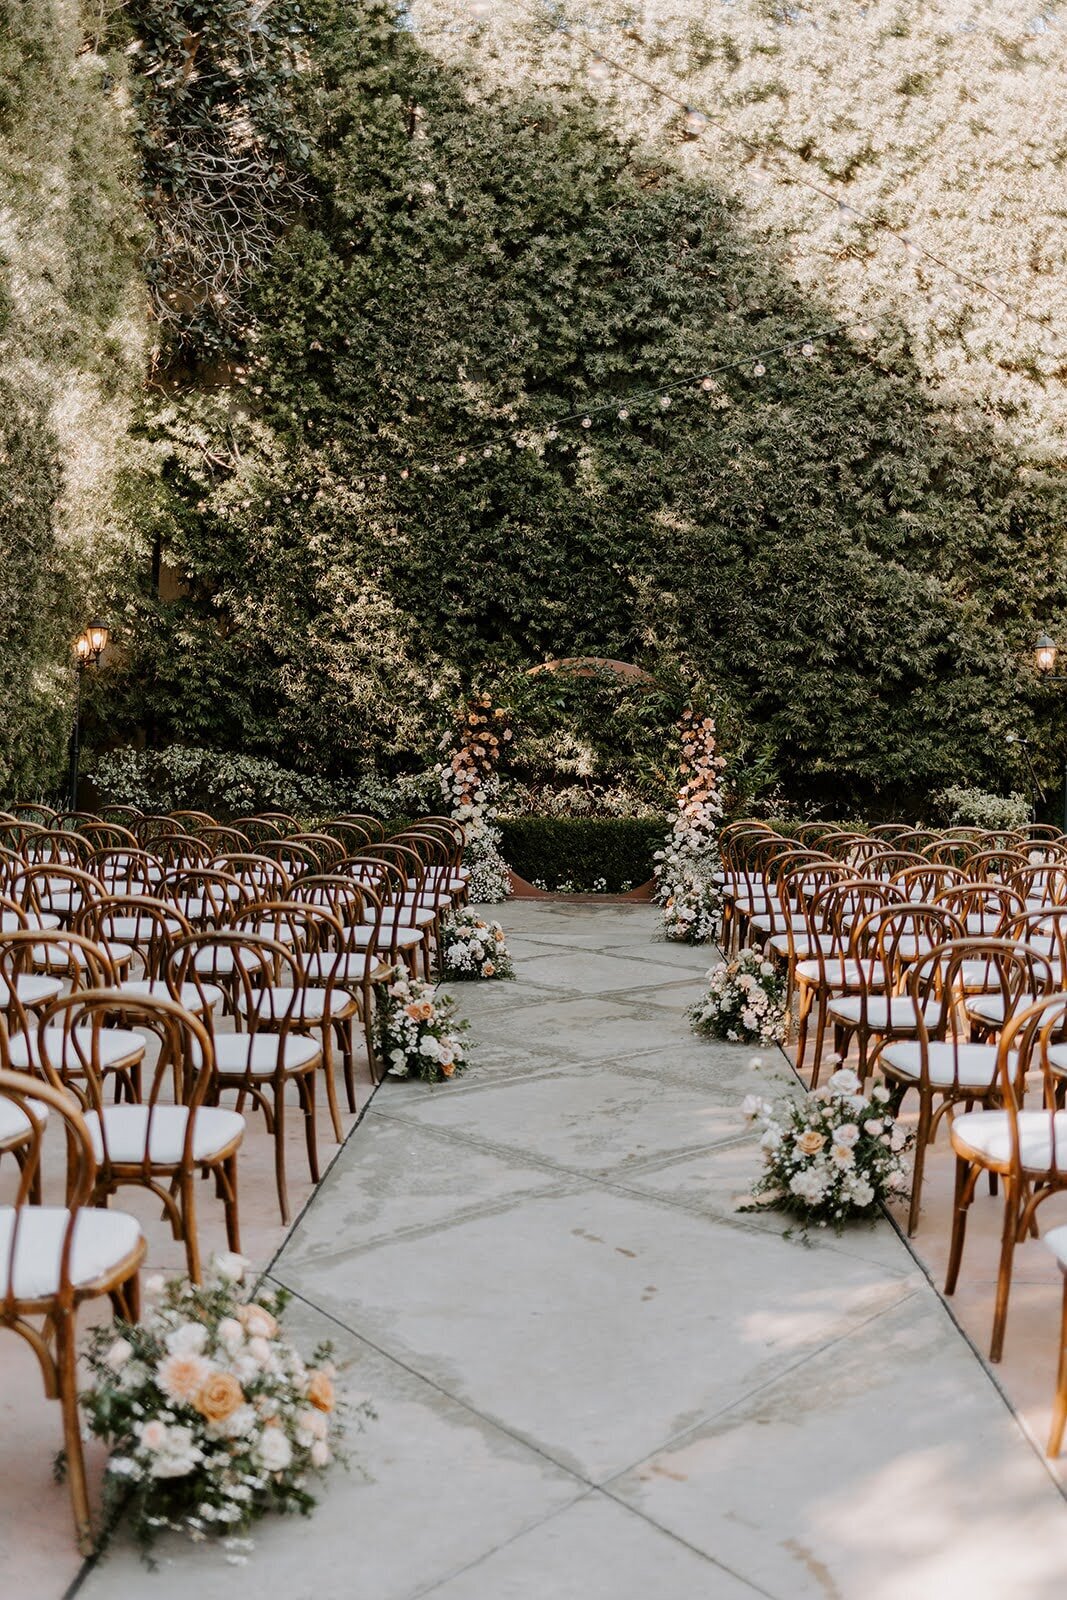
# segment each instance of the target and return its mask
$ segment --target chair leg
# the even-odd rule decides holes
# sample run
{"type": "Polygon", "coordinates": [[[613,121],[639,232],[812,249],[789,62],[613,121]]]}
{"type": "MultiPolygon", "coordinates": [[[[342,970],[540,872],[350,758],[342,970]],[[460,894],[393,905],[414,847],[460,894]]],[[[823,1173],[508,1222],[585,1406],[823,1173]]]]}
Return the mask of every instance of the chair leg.
{"type": "Polygon", "coordinates": [[[913,1177],[907,1229],[908,1237],[912,1237],[916,1230],[920,1214],[921,1194],[926,1150],[929,1138],[933,1109],[931,1097],[920,1090],[920,1111],[915,1143],[915,1152],[913,1166],[913,1177]]]}
{"type": "Polygon", "coordinates": [[[1057,1385],[1047,1451],[1049,1458],[1055,1458],[1060,1454],[1067,1417],[1067,1273],[1064,1280],[1058,1364],[1057,1385]]]}
{"type": "Polygon", "coordinates": [[[69,1481],[78,1546],[84,1556],[92,1553],[93,1539],[77,1398],[76,1333],[73,1312],[63,1311],[55,1315],[56,1366],[62,1414],[67,1476],[69,1481]]]}
{"type": "Polygon", "coordinates": [[[808,1024],[814,993],[810,986],[805,985],[799,989],[798,1018],[797,1017],[796,1065],[798,1072],[802,1067],[806,1051],[808,1024]]]}
{"type": "Polygon", "coordinates": [[[278,1080],[275,1087],[274,1141],[275,1145],[275,1166],[276,1184],[282,1224],[289,1224],[289,1211],[287,1195],[285,1137],[285,1080],[278,1080]]]}
{"type": "Polygon", "coordinates": [[[182,1171],[180,1183],[180,1197],[179,1202],[186,1253],[188,1275],[192,1283],[199,1284],[201,1280],[201,1268],[195,1199],[195,1173],[191,1171],[182,1171]]]}
{"type": "Polygon", "coordinates": [[[967,1189],[969,1173],[969,1163],[962,1157],[957,1156],[954,1207],[950,1253],[946,1276],[944,1293],[949,1296],[955,1291],[963,1252],[969,1204],[967,1189]]]}
{"type": "Polygon", "coordinates": [[[322,1052],[327,1098],[336,1142],[340,1144],[343,1140],[343,1130],[337,1098],[334,1074],[334,1060],[332,1028],[328,1023],[322,1030],[322,1052]]]}
{"type": "Polygon", "coordinates": [[[1002,1354],[1013,1267],[1013,1259],[1019,1224],[1020,1199],[1013,1179],[1006,1177],[1004,1185],[1004,1220],[1000,1261],[998,1273],[993,1331],[990,1350],[990,1361],[999,1362],[1002,1354]]]}
{"type": "Polygon", "coordinates": [[[824,992],[820,991],[818,998],[818,1008],[816,1034],[811,1079],[811,1088],[817,1087],[820,1074],[822,1054],[828,1017],[828,1000],[824,992]]]}
{"type": "Polygon", "coordinates": [[[319,1167],[317,1147],[316,1108],[316,1081],[314,1073],[304,1073],[297,1080],[301,1106],[304,1114],[305,1134],[310,1177],[316,1185],[319,1181],[319,1167]]]}
{"type": "Polygon", "coordinates": [[[224,1202],[228,1249],[237,1254],[241,1254],[239,1221],[237,1152],[226,1159],[224,1166],[225,1198],[224,1202]]]}

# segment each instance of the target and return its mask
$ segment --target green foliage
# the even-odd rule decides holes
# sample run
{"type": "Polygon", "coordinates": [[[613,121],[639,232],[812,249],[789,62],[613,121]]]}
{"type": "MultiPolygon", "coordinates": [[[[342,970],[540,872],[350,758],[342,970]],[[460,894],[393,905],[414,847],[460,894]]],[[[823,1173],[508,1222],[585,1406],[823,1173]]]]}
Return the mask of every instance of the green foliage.
{"type": "MultiPolygon", "coordinates": [[[[456,29],[454,10],[417,3],[402,26],[385,0],[308,0],[304,10],[312,68],[293,77],[294,124],[307,131],[310,199],[249,286],[246,302],[262,334],[245,389],[169,401],[157,421],[169,455],[160,525],[166,562],[183,575],[182,598],[150,611],[117,718],[126,727],[152,716],[159,737],[238,747],[339,778],[373,758],[391,772],[425,763],[457,697],[542,658],[589,653],[676,667],[684,683],[714,684],[738,709],[756,771],[733,784],[744,804],[765,788],[820,806],[914,811],[931,789],[961,781],[1007,786],[1014,774],[1005,731],[1053,733],[1020,662],[1036,624],[1067,609],[1062,555],[1065,500],[1053,406],[1055,372],[1024,330],[1007,343],[974,298],[947,310],[881,265],[866,276],[856,264],[875,244],[813,249],[808,198],[782,184],[772,196],[693,153],[639,101],[599,104],[560,39],[506,6],[490,28],[456,29]],[[545,433],[549,419],[756,352],[863,313],[872,329],[818,342],[814,354],[723,374],[711,391],[677,391],[672,410],[634,402],[628,422],[597,411],[594,428],[545,433]]],[[[778,88],[747,94],[740,80],[807,49],[822,82],[821,35],[726,18],[711,25],[696,6],[687,17],[708,96],[728,92],[769,138],[780,138],[778,88]]],[[[607,710],[591,732],[572,703],[568,747],[546,751],[549,732],[531,737],[528,762],[593,768],[592,784],[607,785],[615,759],[648,795],[649,751],[607,710]]],[[[954,38],[921,32],[892,46],[918,59],[937,90],[957,72],[954,38]]],[[[921,140],[898,147],[886,136],[876,157],[903,194],[924,165],[921,140]]],[[[993,63],[979,90],[996,114],[1006,88],[993,63]]],[[[895,76],[870,118],[902,117],[895,76]]],[[[816,125],[810,147],[834,146],[832,129],[816,125]]],[[[817,96],[794,114],[819,119],[817,96]]]]}
{"type": "Polygon", "coordinates": [[[143,317],[136,269],[139,224],[131,195],[133,161],[124,130],[124,77],[121,61],[103,56],[95,29],[103,8],[76,0],[0,0],[0,421],[0,556],[4,624],[0,642],[0,792],[10,795],[48,791],[64,768],[74,693],[69,641],[96,609],[121,621],[108,604],[120,572],[125,589],[134,534],[119,506],[121,477],[140,452],[129,433],[144,357],[143,317]]]}
{"type": "Polygon", "coordinates": [[[306,819],[366,810],[380,816],[396,817],[406,810],[411,815],[428,812],[437,800],[436,781],[430,773],[387,784],[371,773],[341,781],[313,777],[286,769],[269,760],[235,753],[173,745],[157,751],[125,747],[102,754],[88,764],[88,772],[105,802],[131,804],[151,813],[179,809],[203,809],[221,820],[275,809],[306,819]]]}
{"type": "Polygon", "coordinates": [[[528,882],[539,881],[551,889],[565,883],[580,891],[616,893],[643,885],[652,877],[653,853],[662,846],[667,819],[520,816],[501,818],[502,852],[509,865],[528,882]]]}
{"type": "Polygon", "coordinates": [[[1007,796],[992,794],[977,788],[953,786],[932,797],[937,817],[950,826],[974,826],[989,829],[1023,829],[1031,819],[1030,805],[1024,795],[1014,792],[1007,796]]]}

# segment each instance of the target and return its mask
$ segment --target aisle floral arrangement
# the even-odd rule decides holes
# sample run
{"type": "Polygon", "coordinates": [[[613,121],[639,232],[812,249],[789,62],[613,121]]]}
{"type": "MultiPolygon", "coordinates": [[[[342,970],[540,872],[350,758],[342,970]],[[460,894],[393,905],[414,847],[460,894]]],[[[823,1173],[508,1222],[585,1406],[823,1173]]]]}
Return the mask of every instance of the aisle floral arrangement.
{"type": "Polygon", "coordinates": [[[465,831],[464,865],[469,874],[467,889],[470,901],[481,904],[501,901],[510,895],[510,874],[500,850],[501,834],[495,823],[500,786],[496,768],[513,735],[505,708],[494,706],[491,696],[479,695],[470,701],[460,716],[454,732],[443,739],[440,747],[448,756],[436,768],[443,798],[450,815],[463,824],[465,831]]]}
{"type": "Polygon", "coordinates": [[[849,1068],[840,1068],[820,1087],[795,1100],[772,1103],[758,1096],[747,1096],[742,1109],[763,1131],[760,1143],[765,1169],[751,1189],[753,1205],[793,1212],[807,1224],[840,1227],[849,1219],[869,1215],[886,1199],[908,1193],[909,1171],[905,1155],[911,1136],[896,1123],[889,1109],[890,1093],[883,1084],[875,1084],[869,1096],[863,1092],[859,1077],[849,1068]]]}
{"type": "Polygon", "coordinates": [[[503,928],[499,922],[484,918],[474,911],[468,909],[453,913],[446,921],[442,935],[442,963],[444,977],[454,979],[513,979],[514,971],[503,928]]]}
{"type": "Polygon", "coordinates": [[[429,1082],[446,1081],[465,1069],[468,1057],[462,1038],[468,1024],[455,1018],[455,1001],[427,981],[410,977],[403,969],[396,969],[390,980],[376,987],[375,1029],[377,1049],[390,1077],[419,1079],[429,1082]]]}
{"type": "Polygon", "coordinates": [[[336,1395],[329,1345],[320,1345],[308,1365],[282,1334],[280,1323],[288,1298],[284,1291],[263,1290],[249,1300],[243,1287],[247,1264],[237,1255],[214,1257],[205,1282],[196,1286],[183,1277],[147,1279],[150,1302],[141,1321],[96,1328],[89,1337],[86,1356],[92,1380],[82,1396],[89,1431],[110,1447],[100,1545],[105,1545],[123,1516],[146,1557],[160,1534],[171,1529],[197,1541],[219,1536],[231,1560],[242,1561],[250,1526],[271,1511],[309,1513],[316,1503],[311,1487],[339,1454],[345,1408],[336,1395]]]}
{"type": "Polygon", "coordinates": [[[783,975],[755,949],[745,948],[736,958],[716,964],[707,974],[708,986],[704,996],[688,1013],[695,1031],[707,1037],[733,1042],[760,1043],[780,1042],[786,1036],[785,983],[783,975]]]}
{"type": "Polygon", "coordinates": [[[715,841],[724,810],[719,778],[726,761],[717,754],[714,719],[700,716],[690,708],[683,714],[678,728],[683,752],[679,771],[684,780],[678,796],[675,819],[662,849],[654,854],[655,899],[663,909],[663,932],[666,939],[694,943],[708,942],[717,932],[722,910],[722,894],[714,875],[720,863],[715,841]]]}

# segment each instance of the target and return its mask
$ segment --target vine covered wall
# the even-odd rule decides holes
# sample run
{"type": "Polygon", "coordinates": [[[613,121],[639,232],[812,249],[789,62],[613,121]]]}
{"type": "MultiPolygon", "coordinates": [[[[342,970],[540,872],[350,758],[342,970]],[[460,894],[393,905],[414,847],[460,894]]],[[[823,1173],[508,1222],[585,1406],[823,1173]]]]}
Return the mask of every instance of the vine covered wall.
{"type": "Polygon", "coordinates": [[[4,622],[0,638],[0,790],[9,795],[48,790],[63,772],[73,696],[69,651],[71,637],[97,608],[127,603],[130,554],[137,540],[126,507],[126,477],[140,468],[144,446],[133,438],[146,351],[144,298],[139,269],[143,230],[136,202],[138,175],[129,133],[129,95],[122,58],[107,51],[107,7],[73,0],[0,0],[0,564],[4,622]]]}
{"type": "MultiPolygon", "coordinates": [[[[1067,136],[1067,88],[1058,69],[1055,7],[1039,29],[1010,5],[971,10],[944,0],[908,17],[887,0],[856,8],[647,3],[637,23],[625,8],[499,4],[481,21],[449,0],[285,0],[269,8],[225,0],[207,31],[202,0],[137,0],[111,13],[109,44],[133,74],[130,131],[105,165],[121,184],[136,149],[150,230],[141,253],[157,330],[142,424],[153,466],[135,483],[141,560],[115,592],[129,625],[127,665],[108,695],[106,737],[229,749],[333,781],[428,767],[452,709],[473,687],[551,656],[592,653],[639,661],[721,689],[758,759],[758,782],[791,798],[901,810],[951,783],[1023,787],[1007,731],[1035,736],[1050,772],[1066,724],[1029,677],[1025,657],[1037,629],[1067,622],[1064,528],[1064,237],[1057,227],[1067,136]],[[842,193],[842,208],[772,176],[732,140],[686,137],[676,110],[625,79],[589,80],[588,57],[558,21],[780,154],[783,167],[842,193]],[[903,229],[1035,313],[1023,320],[889,240],[860,211],[903,229]],[[742,365],[659,406],[662,384],[733,361],[742,365]],[[805,354],[757,362],[758,353],[838,323],[805,354]],[[607,402],[590,427],[551,428],[553,418],[607,402]],[[214,201],[231,164],[240,173],[232,212],[214,201]]],[[[560,758],[576,772],[610,770],[611,731],[591,728],[560,758]]],[[[55,510],[41,509],[38,539],[54,538],[55,510]]],[[[59,504],[41,461],[42,507],[59,504]]]]}

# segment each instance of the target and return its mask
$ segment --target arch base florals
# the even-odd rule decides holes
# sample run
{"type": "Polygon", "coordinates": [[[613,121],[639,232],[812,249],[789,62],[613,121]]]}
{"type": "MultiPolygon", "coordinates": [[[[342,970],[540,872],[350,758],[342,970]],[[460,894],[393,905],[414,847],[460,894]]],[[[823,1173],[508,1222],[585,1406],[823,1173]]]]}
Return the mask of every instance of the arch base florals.
{"type": "Polygon", "coordinates": [[[435,769],[449,814],[463,825],[465,832],[464,865],[468,873],[468,898],[475,903],[496,903],[507,898],[511,890],[511,874],[500,850],[501,834],[495,823],[500,784],[496,769],[505,747],[514,739],[506,709],[494,705],[492,697],[484,694],[473,697],[460,714],[453,732],[444,736],[440,748],[447,757],[435,769]]]}
{"type": "Polygon", "coordinates": [[[319,1345],[308,1364],[282,1335],[280,1323],[289,1297],[283,1290],[263,1290],[250,1300],[241,1292],[247,1265],[238,1255],[215,1256],[202,1286],[181,1277],[145,1281],[157,1296],[137,1325],[120,1322],[92,1331],[85,1351],[92,1382],[81,1396],[89,1431],[110,1447],[98,1550],[106,1545],[123,1517],[147,1559],[161,1532],[175,1530],[196,1541],[219,1537],[230,1561],[243,1562],[249,1527],[271,1511],[309,1513],[316,1503],[311,1487],[339,1455],[347,1407],[336,1397],[329,1345],[319,1345]]]}
{"type": "Polygon", "coordinates": [[[669,940],[702,944],[714,938],[719,928],[723,902],[717,874],[720,864],[716,841],[724,809],[720,780],[725,761],[717,752],[715,721],[689,707],[678,722],[682,753],[679,771],[684,780],[678,794],[675,819],[662,849],[655,854],[654,898],[662,907],[664,937],[669,940]]]}

